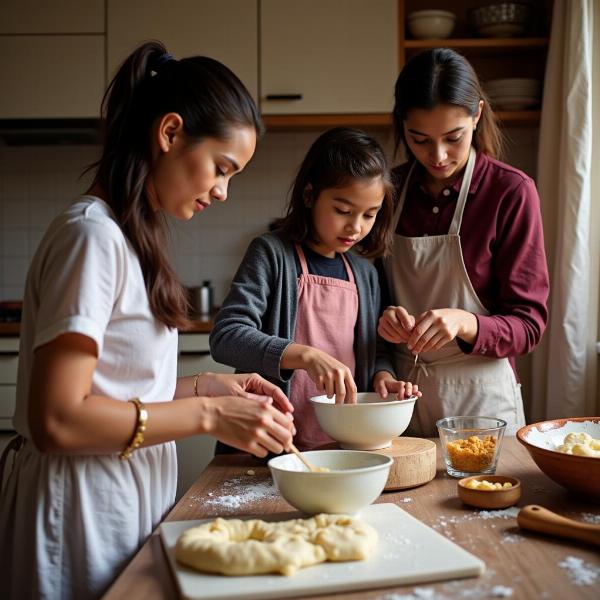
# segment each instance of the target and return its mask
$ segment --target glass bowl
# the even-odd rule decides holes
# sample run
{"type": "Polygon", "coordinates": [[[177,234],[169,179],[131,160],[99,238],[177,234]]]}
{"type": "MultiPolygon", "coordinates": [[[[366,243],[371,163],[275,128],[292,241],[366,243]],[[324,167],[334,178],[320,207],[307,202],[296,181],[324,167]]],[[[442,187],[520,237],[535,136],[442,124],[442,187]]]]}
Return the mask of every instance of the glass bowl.
{"type": "Polygon", "coordinates": [[[441,419],[436,422],[440,438],[441,446],[447,471],[450,476],[463,478],[474,475],[495,473],[507,422],[499,418],[475,416],[455,416],[441,419]]]}

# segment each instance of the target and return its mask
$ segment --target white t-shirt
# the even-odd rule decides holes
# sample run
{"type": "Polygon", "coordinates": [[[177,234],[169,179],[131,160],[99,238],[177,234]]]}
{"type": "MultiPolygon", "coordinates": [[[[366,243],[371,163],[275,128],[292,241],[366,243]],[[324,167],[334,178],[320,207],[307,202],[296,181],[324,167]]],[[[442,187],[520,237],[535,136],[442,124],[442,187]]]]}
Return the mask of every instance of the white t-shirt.
{"type": "Polygon", "coordinates": [[[83,196],[53,221],[44,236],[30,266],[26,284],[20,342],[16,409],[14,419],[14,427],[23,437],[30,438],[27,420],[29,386],[34,350],[68,331],[89,336],[97,344],[98,362],[92,379],[92,393],[125,401],[135,396],[147,403],[172,400],[176,386],[177,346],[177,331],[169,328],[155,318],[151,311],[140,265],[136,254],[116,222],[109,206],[100,198],[83,196]]]}

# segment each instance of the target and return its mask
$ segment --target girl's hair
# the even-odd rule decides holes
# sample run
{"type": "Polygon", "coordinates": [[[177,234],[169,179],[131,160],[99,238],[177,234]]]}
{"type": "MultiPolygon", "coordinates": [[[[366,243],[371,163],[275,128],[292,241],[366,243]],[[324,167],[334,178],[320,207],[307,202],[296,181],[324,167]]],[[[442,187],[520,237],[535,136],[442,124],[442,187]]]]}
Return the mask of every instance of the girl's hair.
{"type": "Polygon", "coordinates": [[[317,138],[310,148],[299,169],[292,185],[286,215],[274,223],[274,228],[288,235],[296,242],[307,240],[317,241],[314,229],[311,208],[306,201],[308,192],[313,202],[317,201],[319,196],[323,190],[342,187],[357,179],[361,180],[380,177],[384,187],[384,198],[372,230],[355,248],[361,255],[371,258],[388,254],[392,238],[391,224],[393,213],[393,192],[385,154],[377,142],[360,130],[340,127],[328,130],[317,138]]]}
{"type": "Polygon", "coordinates": [[[260,136],[263,127],[256,105],[242,82],[224,65],[208,57],[194,57],[174,60],[161,42],[151,41],[141,45],[125,60],[107,89],[101,107],[104,129],[104,143],[101,158],[87,169],[96,169],[93,184],[100,186],[123,231],[135,250],[140,262],[152,312],[157,319],[170,327],[184,327],[187,323],[188,304],[184,290],[169,262],[167,246],[168,229],[164,215],[152,209],[146,191],[147,180],[152,171],[151,132],[157,119],[170,111],[182,116],[184,131],[190,146],[206,138],[229,139],[232,127],[252,127],[260,136]]]}
{"type": "Polygon", "coordinates": [[[496,158],[501,157],[503,146],[502,134],[499,129],[488,99],[471,64],[460,54],[448,48],[435,48],[418,54],[408,61],[402,70],[395,84],[395,103],[393,114],[396,153],[402,143],[408,154],[413,157],[404,137],[404,122],[410,110],[416,108],[429,110],[441,104],[449,104],[463,108],[472,117],[476,117],[479,101],[483,100],[484,104],[479,122],[473,136],[473,145],[477,150],[496,158]]]}

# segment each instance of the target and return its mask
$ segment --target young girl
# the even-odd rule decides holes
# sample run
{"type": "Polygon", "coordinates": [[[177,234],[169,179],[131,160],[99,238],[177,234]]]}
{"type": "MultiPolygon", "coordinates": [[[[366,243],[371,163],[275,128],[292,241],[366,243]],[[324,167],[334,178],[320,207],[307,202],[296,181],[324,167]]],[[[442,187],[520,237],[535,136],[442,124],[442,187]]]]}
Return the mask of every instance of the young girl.
{"type": "Polygon", "coordinates": [[[198,57],[174,60],[159,42],[144,44],[126,60],[109,87],[103,106],[106,123],[106,140],[91,189],[52,222],[31,263],[26,285],[19,360],[15,428],[20,436],[11,444],[16,453],[0,502],[0,598],[98,598],[171,507],[175,497],[177,465],[174,439],[204,433],[258,456],[279,452],[291,442],[293,424],[288,412],[293,410],[279,388],[255,375],[227,376],[202,375],[176,380],[177,327],[186,324],[184,293],[167,260],[163,213],[185,220],[226,198],[229,179],[247,164],[254,152],[260,120],[252,98],[234,74],[215,60],[198,57]]]}
{"type": "Polygon", "coordinates": [[[394,125],[397,142],[407,150],[410,160],[394,172],[398,200],[394,220],[395,235],[392,253],[383,262],[390,292],[390,305],[381,319],[379,331],[385,339],[396,344],[395,365],[399,376],[413,376],[416,354],[418,382],[428,401],[415,406],[416,425],[422,435],[436,435],[436,419],[451,415],[486,415],[506,419],[511,434],[525,423],[514,357],[532,351],[541,338],[547,319],[548,276],[538,195],[534,181],[522,172],[497,160],[502,141],[494,116],[474,70],[464,57],[452,50],[441,48],[419,53],[406,64],[397,80],[394,125]]]}
{"type": "Polygon", "coordinates": [[[383,152],[374,140],[358,130],[338,128],[325,132],[314,142],[300,168],[294,183],[286,217],[279,221],[274,232],[265,234],[252,241],[236,274],[230,291],[218,315],[210,338],[211,352],[216,360],[246,372],[256,371],[277,384],[291,397],[297,434],[295,442],[300,449],[311,449],[331,440],[318,426],[309,398],[323,392],[341,402],[355,402],[357,390],[372,390],[374,374],[379,373],[377,390],[384,398],[391,392],[403,398],[418,390],[411,384],[395,380],[393,367],[385,352],[377,353],[377,320],[380,308],[380,294],[376,270],[365,257],[382,256],[389,246],[392,205],[387,167],[383,152]],[[358,254],[348,253],[353,247],[358,254]]]}

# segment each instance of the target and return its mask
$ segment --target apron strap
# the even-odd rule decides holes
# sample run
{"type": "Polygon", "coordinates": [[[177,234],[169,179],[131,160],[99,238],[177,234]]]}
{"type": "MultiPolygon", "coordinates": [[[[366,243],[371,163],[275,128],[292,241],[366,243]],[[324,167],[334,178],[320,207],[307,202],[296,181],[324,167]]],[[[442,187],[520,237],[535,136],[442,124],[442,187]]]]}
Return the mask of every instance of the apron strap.
{"type": "MultiPolygon", "coordinates": [[[[306,257],[300,244],[295,244],[296,251],[298,255],[303,275],[308,275],[309,273],[306,257]]],[[[342,259],[346,269],[348,277],[350,283],[355,283],[355,278],[349,262],[345,256],[341,254],[342,259]]]]}
{"type": "Polygon", "coordinates": [[[448,233],[450,234],[457,235],[460,231],[464,209],[468,195],[475,163],[476,153],[475,149],[471,146],[468,159],[465,170],[454,214],[448,233]]]}
{"type": "Polygon", "coordinates": [[[300,244],[295,244],[296,251],[298,255],[301,267],[302,273],[303,275],[307,275],[309,274],[308,267],[305,255],[302,248],[300,244]]]}
{"type": "Polygon", "coordinates": [[[344,254],[341,254],[342,259],[345,265],[348,277],[349,282],[353,284],[355,283],[355,280],[354,275],[352,269],[348,260],[344,254]]]}
{"type": "Polygon", "coordinates": [[[23,436],[19,435],[13,437],[5,448],[0,459],[0,490],[2,489],[4,480],[4,472],[9,453],[12,451],[18,453],[24,445],[26,440],[23,436]]]}

